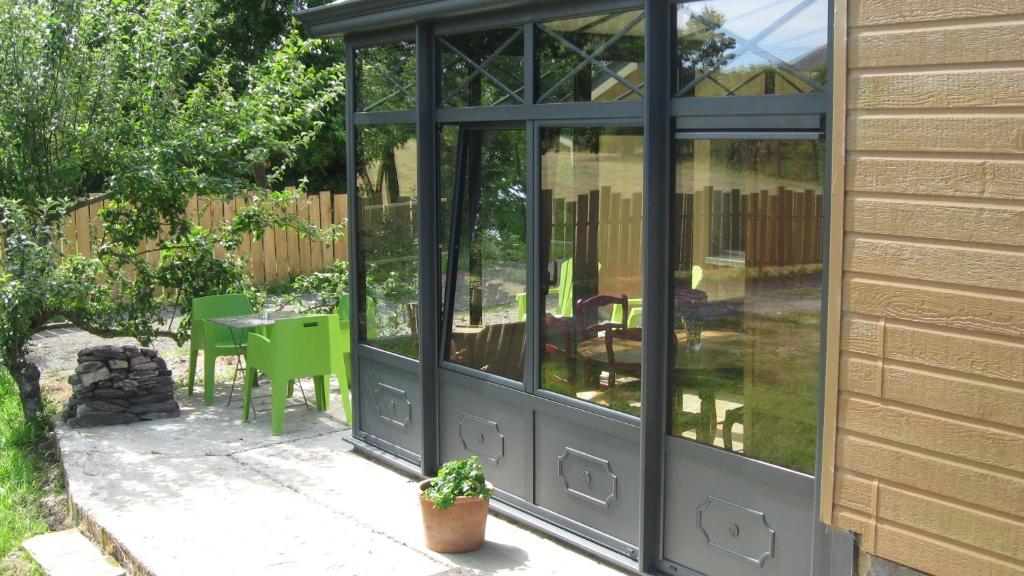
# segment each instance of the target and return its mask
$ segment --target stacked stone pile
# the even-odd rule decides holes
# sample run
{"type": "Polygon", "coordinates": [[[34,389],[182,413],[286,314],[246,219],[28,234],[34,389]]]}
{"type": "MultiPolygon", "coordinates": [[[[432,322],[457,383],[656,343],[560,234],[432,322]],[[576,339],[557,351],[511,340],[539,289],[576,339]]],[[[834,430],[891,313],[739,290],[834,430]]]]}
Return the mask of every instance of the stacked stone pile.
{"type": "Polygon", "coordinates": [[[179,416],[180,408],[174,398],[172,374],[156,350],[130,345],[120,346],[103,345],[83,349],[78,354],[76,373],[68,378],[73,392],[64,409],[63,420],[73,427],[82,427],[129,423],[179,416]]]}

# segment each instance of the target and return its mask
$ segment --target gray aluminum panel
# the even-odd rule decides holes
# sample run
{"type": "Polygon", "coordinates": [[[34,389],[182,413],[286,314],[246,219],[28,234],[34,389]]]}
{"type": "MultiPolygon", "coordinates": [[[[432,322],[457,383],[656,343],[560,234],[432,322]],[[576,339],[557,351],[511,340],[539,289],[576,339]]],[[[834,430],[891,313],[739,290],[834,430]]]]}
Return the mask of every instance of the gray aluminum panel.
{"type": "Polygon", "coordinates": [[[440,387],[440,452],[442,461],[464,458],[472,454],[477,455],[486,470],[487,478],[498,488],[526,500],[532,500],[532,411],[516,401],[521,393],[511,391],[507,394],[484,394],[481,387],[496,388],[458,373],[442,369],[439,372],[440,387]]]}
{"type": "Polygon", "coordinates": [[[384,363],[376,361],[368,355],[363,355],[359,363],[359,378],[361,426],[360,431],[416,454],[420,453],[422,445],[422,404],[418,370],[409,371],[384,363]]]}
{"type": "MultiPolygon", "coordinates": [[[[535,503],[540,506],[636,546],[639,539],[640,448],[638,430],[630,440],[606,433],[600,428],[577,424],[568,419],[538,413],[535,418],[535,503]]],[[[597,417],[590,416],[590,425],[597,424],[597,417]]]]}
{"type": "Polygon", "coordinates": [[[752,461],[683,439],[669,438],[667,444],[664,544],[664,555],[667,560],[710,576],[787,576],[813,574],[812,533],[814,523],[813,478],[752,461]]]}

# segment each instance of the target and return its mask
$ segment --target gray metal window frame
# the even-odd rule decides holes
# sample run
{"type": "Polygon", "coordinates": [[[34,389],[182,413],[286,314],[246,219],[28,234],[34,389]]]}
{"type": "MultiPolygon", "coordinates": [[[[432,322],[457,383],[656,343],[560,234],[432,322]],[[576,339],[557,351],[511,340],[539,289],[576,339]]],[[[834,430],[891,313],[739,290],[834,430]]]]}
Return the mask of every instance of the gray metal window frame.
{"type": "MultiPolygon", "coordinates": [[[[439,463],[438,372],[443,363],[439,289],[438,196],[439,129],[443,124],[524,122],[527,129],[527,237],[539,238],[539,135],[542,127],[637,125],[644,126],[644,301],[670,305],[671,275],[668,251],[658,249],[658,242],[670,234],[673,179],[673,145],[678,131],[682,137],[776,137],[785,134],[824,136],[826,155],[831,147],[833,80],[822,94],[672,98],[675,8],[679,0],[563,2],[553,3],[519,0],[513,7],[485,12],[488,0],[441,0],[434,4],[452,4],[453,10],[440,17],[439,7],[410,9],[402,18],[424,15],[415,25],[389,29],[377,15],[361,16],[371,32],[347,36],[347,69],[355,70],[355,49],[402,40],[416,40],[417,109],[397,112],[354,112],[354,98],[346,99],[347,156],[351,167],[356,159],[355,128],[360,125],[417,124],[420,261],[420,360],[402,358],[358,342],[358,330],[351,331],[353,349],[378,361],[418,367],[423,396],[423,447],[418,457],[396,447],[383,447],[419,464],[421,474],[435,474],[439,463]],[[532,23],[562,18],[639,9],[645,10],[645,98],[631,101],[536,104],[536,31],[532,23]],[[494,107],[441,108],[438,95],[440,72],[437,36],[524,25],[524,103],[494,107]]],[[[668,338],[646,340],[642,355],[644,379],[641,416],[636,418],[582,402],[580,407],[560,396],[557,401],[640,428],[643,477],[641,484],[639,558],[634,562],[605,553],[600,545],[555,528],[559,536],[626,568],[644,572],[663,571],[662,521],[667,430],[668,338]]],[[[853,540],[849,533],[829,531],[817,521],[820,502],[825,356],[821,355],[814,497],[814,574],[850,574],[853,540]]],[[[536,383],[539,376],[539,320],[544,312],[538,294],[539,256],[528,250],[528,346],[523,384],[514,385],[464,369],[475,377],[544,397],[536,383]]],[[[520,503],[521,510],[497,502],[500,510],[542,530],[554,530],[539,521],[547,516],[520,503]]],[[[641,327],[646,334],[669,333],[672,327],[669,314],[644,314],[641,327]]],[[[823,275],[822,343],[826,343],[828,275],[823,275]]],[[[833,10],[828,11],[828,62],[833,61],[833,10]]],[[[344,34],[344,28],[320,23],[320,35],[344,34]]],[[[348,235],[351,264],[357,266],[356,234],[348,235]]],[[[349,194],[350,227],[357,217],[356,194],[349,194]]],[[[348,94],[356,94],[355,74],[345,77],[348,94]]],[[[355,170],[347,171],[349,191],[355,190],[355,170]]],[[[358,307],[351,308],[350,325],[358,326],[358,307]]],[[[831,214],[831,194],[825,193],[824,214],[831,214]]],[[[358,374],[359,353],[352,355],[352,374],[358,374]]],[[[831,182],[831,163],[825,163],[825,187],[831,182]]],[[[353,281],[350,291],[353,301],[358,301],[359,288],[353,281]]],[[[687,574],[688,569],[672,566],[671,574],[687,574]]],[[[830,218],[825,217],[824,238],[829,238],[830,218]]],[[[823,270],[832,265],[825,247],[823,270]]],[[[358,406],[358,386],[352,387],[353,403],[358,406]]],[[[352,427],[359,437],[358,409],[352,427]]],[[[446,370],[463,371],[462,367],[444,364],[446,370]]]]}

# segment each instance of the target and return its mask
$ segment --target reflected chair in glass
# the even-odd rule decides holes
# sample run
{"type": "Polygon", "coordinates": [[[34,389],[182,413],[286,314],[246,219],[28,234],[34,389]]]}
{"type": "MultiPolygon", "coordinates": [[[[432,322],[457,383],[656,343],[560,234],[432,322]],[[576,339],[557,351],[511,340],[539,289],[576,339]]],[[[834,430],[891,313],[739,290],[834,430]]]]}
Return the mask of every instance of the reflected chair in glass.
{"type": "Polygon", "coordinates": [[[281,435],[283,431],[285,400],[292,387],[290,382],[305,377],[313,377],[317,409],[324,410],[328,409],[330,375],[336,375],[342,388],[341,397],[346,416],[350,419],[351,409],[346,382],[343,378],[339,320],[335,314],[325,314],[284,319],[276,322],[270,338],[255,333],[249,334],[243,401],[243,421],[248,421],[252,395],[258,372],[265,374],[271,382],[271,427],[273,435],[281,435]]]}
{"type": "Polygon", "coordinates": [[[575,303],[574,312],[576,347],[582,342],[594,338],[605,338],[605,354],[604,362],[595,358],[579,357],[583,363],[584,379],[589,385],[595,382],[599,377],[599,371],[603,369],[609,372],[609,385],[614,385],[614,366],[610,366],[608,362],[614,362],[614,355],[610,351],[610,330],[615,329],[625,329],[624,323],[608,320],[602,322],[598,311],[604,307],[618,308],[622,311],[620,315],[629,318],[629,299],[625,296],[598,295],[588,298],[581,298],[575,303]]]}
{"type": "Polygon", "coordinates": [[[198,352],[202,349],[204,358],[204,403],[209,406],[213,401],[215,370],[216,357],[240,354],[239,346],[244,349],[246,344],[246,334],[240,335],[237,343],[230,328],[205,321],[212,318],[253,314],[253,308],[247,297],[241,294],[226,294],[194,298],[192,302],[188,386],[189,396],[193,392],[198,352]]]}
{"type": "MultiPolygon", "coordinates": [[[[342,294],[335,312],[339,318],[340,334],[340,348],[342,355],[342,363],[343,371],[338,377],[342,396],[346,406],[351,406],[347,402],[349,386],[351,379],[351,343],[349,314],[350,298],[349,294],[342,294]]],[[[379,337],[376,315],[376,305],[374,299],[367,297],[366,302],[366,339],[373,340],[379,337]]],[[[351,408],[345,408],[346,421],[351,424],[351,408]]]]}
{"type": "MultiPolygon", "coordinates": [[[[574,305],[573,298],[573,260],[570,258],[563,261],[560,266],[558,285],[555,290],[558,297],[555,314],[556,317],[569,318],[573,317],[573,309],[574,305]]],[[[518,322],[525,322],[527,314],[527,294],[524,292],[516,294],[516,298],[518,307],[518,322]]]]}

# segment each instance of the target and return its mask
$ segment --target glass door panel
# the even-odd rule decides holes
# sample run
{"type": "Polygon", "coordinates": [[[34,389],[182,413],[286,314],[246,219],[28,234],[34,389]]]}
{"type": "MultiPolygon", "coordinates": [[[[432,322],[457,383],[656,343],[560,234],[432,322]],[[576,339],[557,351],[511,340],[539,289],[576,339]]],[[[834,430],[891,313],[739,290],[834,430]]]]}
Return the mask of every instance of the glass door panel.
{"type": "Polygon", "coordinates": [[[368,345],[413,359],[419,359],[417,326],[418,268],[418,231],[416,184],[416,142],[414,125],[373,125],[359,128],[357,134],[358,171],[356,176],[357,192],[357,237],[359,297],[359,339],[368,345]]]}
{"type": "MultiPolygon", "coordinates": [[[[454,154],[445,154],[455,161],[455,170],[442,172],[450,175],[452,193],[448,255],[444,256],[447,265],[445,310],[447,331],[445,360],[516,381],[522,381],[526,336],[526,258],[525,129],[471,129],[461,128],[456,137],[454,154]]],[[[451,133],[444,131],[442,137],[451,133]]]]}
{"type": "Polygon", "coordinates": [[[640,321],[642,313],[643,131],[640,127],[579,127],[541,129],[541,293],[546,293],[541,333],[541,388],[639,417],[641,404],[640,353],[641,348],[640,321]]]}
{"type": "Polygon", "coordinates": [[[676,191],[673,201],[674,324],[678,344],[671,379],[671,434],[808,474],[814,474],[821,335],[824,155],[824,141],[804,139],[770,139],[759,140],[723,139],[709,140],[676,140],[676,191]]]}

